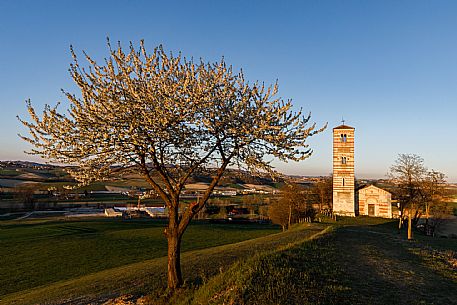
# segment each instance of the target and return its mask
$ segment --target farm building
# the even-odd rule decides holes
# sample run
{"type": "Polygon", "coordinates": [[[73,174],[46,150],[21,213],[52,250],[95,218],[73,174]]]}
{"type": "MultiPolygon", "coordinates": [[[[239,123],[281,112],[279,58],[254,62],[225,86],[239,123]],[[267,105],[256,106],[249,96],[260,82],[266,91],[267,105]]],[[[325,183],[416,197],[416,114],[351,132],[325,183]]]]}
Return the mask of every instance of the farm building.
{"type": "Polygon", "coordinates": [[[359,215],[375,216],[376,217],[392,218],[391,194],[384,190],[373,185],[371,185],[358,190],[358,205],[359,215]]]}

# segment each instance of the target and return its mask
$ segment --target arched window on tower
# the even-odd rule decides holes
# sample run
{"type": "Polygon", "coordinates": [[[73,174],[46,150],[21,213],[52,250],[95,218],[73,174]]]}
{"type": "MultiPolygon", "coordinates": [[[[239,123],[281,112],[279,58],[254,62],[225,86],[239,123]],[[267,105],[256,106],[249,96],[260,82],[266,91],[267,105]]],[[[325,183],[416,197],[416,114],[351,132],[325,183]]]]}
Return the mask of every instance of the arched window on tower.
{"type": "Polygon", "coordinates": [[[343,156],[342,158],[341,156],[341,162],[342,164],[346,164],[347,162],[347,158],[343,156]]]}
{"type": "Polygon", "coordinates": [[[345,186],[345,180],[346,179],[342,178],[342,186],[345,186]]]}

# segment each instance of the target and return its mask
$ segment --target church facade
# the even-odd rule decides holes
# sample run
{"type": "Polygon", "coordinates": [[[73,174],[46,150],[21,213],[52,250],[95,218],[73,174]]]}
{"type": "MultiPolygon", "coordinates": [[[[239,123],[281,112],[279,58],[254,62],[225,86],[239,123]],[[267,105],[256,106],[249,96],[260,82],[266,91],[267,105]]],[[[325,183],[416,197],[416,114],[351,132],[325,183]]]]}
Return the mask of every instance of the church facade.
{"type": "Polygon", "coordinates": [[[355,137],[355,128],[345,125],[344,120],[342,125],[333,128],[333,213],[337,215],[348,216],[364,215],[376,217],[392,218],[391,193],[372,185],[363,188],[358,191],[357,196],[355,196],[354,151],[355,137]]]}
{"type": "Polygon", "coordinates": [[[380,188],[373,185],[370,185],[363,188],[358,191],[358,214],[376,217],[392,218],[392,214],[391,195],[390,193],[380,188]]]}

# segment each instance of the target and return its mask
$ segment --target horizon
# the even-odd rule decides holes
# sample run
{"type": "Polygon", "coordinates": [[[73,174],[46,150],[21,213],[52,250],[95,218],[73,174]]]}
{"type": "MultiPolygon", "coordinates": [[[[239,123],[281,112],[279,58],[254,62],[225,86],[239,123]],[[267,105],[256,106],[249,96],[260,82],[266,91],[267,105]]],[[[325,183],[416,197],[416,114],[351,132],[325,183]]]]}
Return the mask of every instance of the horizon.
{"type": "MultiPolygon", "coordinates": [[[[0,160],[0,162],[6,162],[29,163],[41,165],[47,166],[46,165],[61,167],[72,166],[70,165],[61,165],[53,163],[49,163],[37,161],[21,160],[0,160]]],[[[326,177],[330,177],[332,173],[325,175],[307,175],[293,174],[289,174],[281,173],[283,174],[290,177],[300,177],[313,178],[326,177]]],[[[355,179],[358,180],[386,180],[390,179],[386,176],[384,177],[375,178],[377,177],[358,177],[356,174],[355,179]]],[[[450,181],[446,179],[447,182],[451,184],[456,184],[457,182],[457,181],[450,181]]],[[[237,169],[229,167],[228,169],[235,170],[237,169]]]]}
{"type": "Polygon", "coordinates": [[[457,181],[457,143],[451,139],[457,132],[454,116],[457,111],[457,39],[452,31],[457,25],[457,2],[384,1],[380,3],[364,3],[359,1],[299,2],[276,3],[272,1],[216,3],[210,1],[162,3],[103,1],[90,4],[87,0],[74,3],[69,13],[66,3],[22,1],[0,3],[0,32],[4,42],[0,55],[2,89],[0,93],[0,127],[4,133],[0,140],[0,160],[21,160],[45,163],[42,159],[24,154],[31,146],[17,137],[18,133],[28,134],[15,117],[27,118],[25,100],[29,98],[39,112],[46,103],[54,105],[60,100],[64,109],[67,104],[60,89],[79,94],[67,72],[71,59],[68,46],[72,45],[80,57],[84,51],[99,60],[107,56],[106,36],[127,46],[130,40],[136,46],[142,38],[148,50],[162,43],[166,51],[182,52],[184,56],[198,58],[213,62],[222,58],[237,71],[242,68],[248,81],[279,82],[279,96],[292,99],[295,109],[303,108],[304,113],[312,112],[311,121],[321,126],[328,122],[327,130],[308,139],[308,143],[315,153],[308,159],[299,163],[274,162],[276,169],[288,175],[325,176],[332,172],[332,128],[339,125],[342,118],[355,129],[355,174],[362,179],[383,179],[399,153],[413,153],[423,157],[428,168],[443,172],[453,184],[457,181]],[[137,16],[121,22],[111,16],[137,16]],[[187,22],[189,15],[199,17],[187,22]]]}

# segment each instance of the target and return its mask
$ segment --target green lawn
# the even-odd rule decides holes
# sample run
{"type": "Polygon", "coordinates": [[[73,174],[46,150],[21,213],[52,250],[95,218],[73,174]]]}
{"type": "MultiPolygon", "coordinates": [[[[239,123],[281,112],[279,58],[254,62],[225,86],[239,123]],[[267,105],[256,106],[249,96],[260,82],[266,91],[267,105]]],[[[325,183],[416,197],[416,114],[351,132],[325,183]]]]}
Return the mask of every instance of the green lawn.
{"type": "Polygon", "coordinates": [[[10,169],[0,169],[0,176],[17,176],[21,174],[22,174],[22,172],[10,169]]]}
{"type": "Polygon", "coordinates": [[[450,203],[449,203],[453,210],[453,213],[456,217],[457,215],[457,202],[452,202],[450,203]]]}
{"type": "MultiPolygon", "coordinates": [[[[166,293],[166,271],[165,240],[161,238],[163,223],[148,221],[125,222],[109,220],[70,222],[40,222],[4,225],[0,229],[0,242],[6,241],[13,245],[28,244],[33,248],[23,247],[28,253],[28,260],[23,257],[22,264],[32,269],[43,265],[30,276],[25,269],[15,275],[6,275],[2,267],[3,287],[13,287],[7,283],[15,276],[26,282],[29,276],[35,279],[35,284],[26,286],[0,298],[6,304],[78,304],[101,303],[111,298],[129,295],[134,300],[143,295],[144,304],[367,304],[457,304],[457,240],[427,237],[416,234],[413,241],[406,240],[406,232],[397,233],[396,221],[375,218],[359,217],[355,218],[342,218],[337,222],[296,226],[285,233],[270,234],[279,230],[271,226],[249,225],[240,226],[199,223],[192,225],[184,238],[182,263],[185,286],[172,296],[166,293]],[[35,287],[39,277],[47,277],[53,273],[53,279],[48,278],[42,286],[35,287]],[[38,249],[33,250],[34,244],[52,249],[40,255],[38,249]],[[81,276],[75,274],[80,267],[81,276]],[[59,273],[60,268],[64,271],[65,276],[59,273]]],[[[17,265],[18,260],[4,265],[17,265]]]]}
{"type": "MultiPolygon", "coordinates": [[[[160,257],[166,256],[166,240],[163,234],[164,221],[145,220],[127,221],[108,219],[74,221],[6,221],[0,222],[0,255],[2,264],[0,274],[0,296],[7,294],[58,281],[74,278],[112,268],[160,257]]],[[[277,227],[269,225],[231,225],[199,223],[193,223],[183,237],[182,252],[237,242],[270,234],[280,231],[277,227]]]]}
{"type": "MultiPolygon", "coordinates": [[[[148,294],[154,299],[153,304],[156,304],[158,300],[163,300],[163,304],[175,304],[166,297],[166,256],[156,258],[104,270],[79,277],[60,281],[10,294],[0,297],[0,303],[11,304],[99,304],[110,298],[125,294],[141,295],[148,294]]],[[[186,294],[212,277],[227,269],[238,260],[244,260],[266,251],[282,248],[286,245],[297,244],[322,231],[325,226],[314,225],[310,226],[304,226],[288,232],[268,235],[235,243],[185,252],[182,255],[183,276],[185,281],[185,288],[182,292],[186,294]]],[[[272,229],[251,227],[215,226],[222,228],[210,235],[217,236],[220,243],[228,235],[220,235],[221,231],[229,235],[249,235],[253,236],[255,232],[260,230],[259,235],[264,234],[272,229]]],[[[212,226],[202,225],[195,225],[195,229],[202,231],[206,226],[209,232],[213,232],[212,226]]]]}

